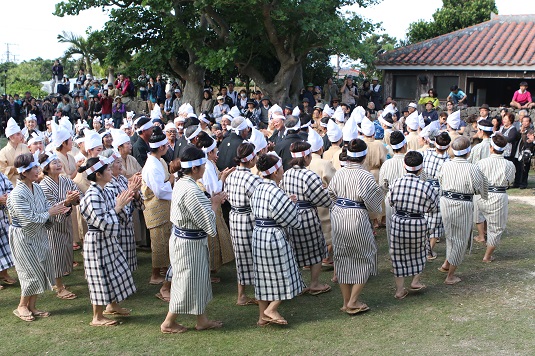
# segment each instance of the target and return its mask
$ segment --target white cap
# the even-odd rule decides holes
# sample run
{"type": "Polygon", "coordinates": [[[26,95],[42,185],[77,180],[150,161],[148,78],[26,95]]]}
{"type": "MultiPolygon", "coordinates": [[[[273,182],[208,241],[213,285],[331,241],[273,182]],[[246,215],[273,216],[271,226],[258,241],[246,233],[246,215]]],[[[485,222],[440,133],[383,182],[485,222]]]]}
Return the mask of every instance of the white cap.
{"type": "Polygon", "coordinates": [[[264,148],[267,147],[267,142],[263,133],[256,129],[257,128],[252,128],[250,140],[249,138],[248,142],[252,143],[255,147],[254,152],[257,153],[264,148]]]}
{"type": "Polygon", "coordinates": [[[165,131],[165,132],[169,130],[173,130],[172,129],[176,130],[176,127],[174,123],[170,122],[168,122],[165,126],[165,127],[163,131],[165,131]]]}
{"type": "Polygon", "coordinates": [[[118,149],[118,147],[125,143],[130,142],[130,138],[124,131],[120,129],[115,129],[113,128],[109,130],[113,139],[112,144],[115,149],[118,149]]]}
{"type": "Polygon", "coordinates": [[[236,106],[235,106],[231,108],[228,114],[233,118],[235,118],[241,115],[241,113],[238,107],[236,106]]]}
{"type": "Polygon", "coordinates": [[[64,125],[60,125],[56,124],[54,121],[51,123],[52,137],[52,143],[54,148],[57,148],[61,146],[63,142],[64,142],[70,138],[71,138],[71,134],[64,125]]]}
{"type": "Polygon", "coordinates": [[[366,115],[366,110],[361,106],[357,106],[353,111],[350,116],[354,119],[356,124],[360,124],[366,115]]]}
{"type": "Polygon", "coordinates": [[[183,123],[185,122],[185,118],[179,116],[174,119],[174,123],[175,125],[179,123],[183,123]]]}
{"type": "Polygon", "coordinates": [[[332,120],[329,120],[327,126],[327,135],[329,139],[330,142],[337,142],[341,139],[343,135],[342,131],[338,125],[332,120]]]}
{"type": "Polygon", "coordinates": [[[25,121],[37,121],[37,118],[35,114],[32,114],[28,115],[25,119],[25,121]]]}
{"type": "Polygon", "coordinates": [[[318,134],[316,130],[312,129],[309,129],[307,142],[311,145],[311,152],[316,152],[323,148],[323,141],[322,137],[318,134]]]}
{"type": "Polygon", "coordinates": [[[326,104],[323,110],[323,116],[333,117],[331,116],[334,114],[334,110],[327,104],[326,104]]]}
{"type": "Polygon", "coordinates": [[[100,136],[96,131],[92,130],[87,130],[83,133],[85,133],[85,149],[88,150],[102,145],[102,140],[100,136]]]}
{"type": "Polygon", "coordinates": [[[338,106],[332,115],[332,118],[339,122],[345,122],[345,115],[341,106],[338,106]]]}
{"type": "Polygon", "coordinates": [[[460,115],[460,110],[454,112],[447,117],[447,123],[452,129],[457,130],[459,129],[461,120],[460,115]]]}
{"type": "Polygon", "coordinates": [[[419,127],[423,129],[426,126],[425,123],[424,119],[421,113],[418,116],[418,121],[419,127]]]}
{"type": "Polygon", "coordinates": [[[361,125],[361,130],[363,134],[364,135],[368,137],[374,136],[375,134],[375,127],[373,123],[366,117],[365,117],[362,122],[361,125]]]}
{"type": "Polygon", "coordinates": [[[64,116],[59,119],[59,125],[63,127],[72,135],[73,133],[73,126],[68,116],[64,116]]]}
{"type": "Polygon", "coordinates": [[[343,129],[342,128],[343,136],[343,140],[347,142],[348,142],[359,137],[359,133],[356,121],[351,116],[350,118],[346,123],[343,129]]]}
{"type": "Polygon", "coordinates": [[[187,103],[184,103],[179,107],[178,114],[184,114],[193,113],[194,111],[194,110],[191,104],[187,103]]]}
{"type": "Polygon", "coordinates": [[[416,111],[415,111],[407,117],[405,122],[406,122],[407,127],[414,131],[417,131],[419,126],[418,112],[416,111]]]}
{"type": "Polygon", "coordinates": [[[409,103],[408,107],[413,107],[411,108],[417,109],[417,104],[413,102],[409,103]]]}
{"type": "Polygon", "coordinates": [[[135,113],[134,111],[127,111],[126,114],[126,118],[133,118],[133,117],[135,113]]]}
{"type": "Polygon", "coordinates": [[[296,108],[295,106],[292,112],[292,116],[294,116],[298,118],[300,114],[300,109],[297,105],[296,108]]]}
{"type": "Polygon", "coordinates": [[[6,135],[8,138],[13,135],[17,133],[21,132],[21,130],[19,126],[13,118],[10,118],[7,123],[7,125],[5,131],[6,135]]]}
{"type": "Polygon", "coordinates": [[[268,118],[271,119],[272,115],[276,113],[284,114],[283,113],[283,111],[281,107],[277,104],[276,104],[269,108],[268,113],[268,118]]]}

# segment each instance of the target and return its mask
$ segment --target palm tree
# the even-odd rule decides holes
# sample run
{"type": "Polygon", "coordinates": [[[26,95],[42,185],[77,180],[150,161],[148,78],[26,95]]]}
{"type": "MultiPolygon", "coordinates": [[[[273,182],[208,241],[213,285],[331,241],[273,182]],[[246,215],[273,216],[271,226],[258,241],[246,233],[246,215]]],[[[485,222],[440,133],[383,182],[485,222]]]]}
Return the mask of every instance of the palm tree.
{"type": "Polygon", "coordinates": [[[81,55],[80,61],[85,64],[85,66],[87,73],[93,75],[92,63],[97,60],[102,66],[106,56],[105,47],[102,42],[93,40],[91,38],[92,33],[89,34],[87,39],[82,36],[76,35],[74,33],[64,31],[59,35],[57,37],[59,43],[69,43],[71,46],[64,52],[64,62],[75,55],[81,55]]]}

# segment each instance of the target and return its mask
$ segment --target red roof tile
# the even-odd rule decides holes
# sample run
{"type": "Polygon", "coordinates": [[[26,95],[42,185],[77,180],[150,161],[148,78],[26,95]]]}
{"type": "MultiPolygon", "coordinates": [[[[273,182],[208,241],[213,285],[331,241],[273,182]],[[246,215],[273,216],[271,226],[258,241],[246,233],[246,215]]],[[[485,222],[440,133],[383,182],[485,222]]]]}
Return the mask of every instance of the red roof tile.
{"type": "Polygon", "coordinates": [[[380,55],[376,64],[378,68],[385,67],[401,67],[405,68],[427,66],[449,66],[470,67],[475,70],[479,67],[496,67],[496,69],[506,66],[511,70],[516,66],[535,66],[535,14],[533,15],[495,15],[491,20],[463,29],[431,39],[407,46],[398,48],[380,55]]]}

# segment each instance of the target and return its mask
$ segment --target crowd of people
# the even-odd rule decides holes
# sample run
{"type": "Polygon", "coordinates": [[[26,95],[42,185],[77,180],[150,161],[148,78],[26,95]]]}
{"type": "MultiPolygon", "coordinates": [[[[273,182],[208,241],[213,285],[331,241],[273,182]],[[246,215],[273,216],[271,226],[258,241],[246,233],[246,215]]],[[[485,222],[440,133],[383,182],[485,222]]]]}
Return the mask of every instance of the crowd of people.
{"type": "MultiPolygon", "coordinates": [[[[181,314],[197,315],[196,330],[220,328],[223,322],[209,319],[205,308],[212,298],[211,283],[220,282],[217,273],[224,264],[236,261],[237,306],[259,305],[258,325],[289,324],[279,309],[282,302],[306,293],[318,295],[331,291],[332,285],[319,282],[323,266],[333,267],[331,282],[338,284],[343,297],[341,311],[353,315],[370,310],[360,296],[370,276],[378,274],[376,231],[385,226],[396,289],[393,297],[400,300],[427,288],[420,278],[427,261],[438,258],[434,245],[445,238],[446,254],[439,270],[446,275],[444,284],[453,285],[462,281],[457,272],[472,240],[487,245],[482,262],[492,262],[507,222],[507,188],[526,187],[534,136],[530,118],[524,111],[518,119],[504,108],[500,117],[489,118],[489,106],[481,105],[478,115],[462,120],[456,103],[449,101],[441,112],[434,89],[418,101],[426,109],[420,113],[416,101],[401,109],[390,97],[382,105],[376,78],[359,90],[348,77],[339,91],[330,79],[323,89],[308,83],[297,106],[274,104],[258,90],[252,99],[246,91],[234,92],[233,82],[219,90],[216,105],[202,103],[200,112],[181,100],[180,87],[163,94],[151,92],[151,78],[145,75],[148,80],[146,98],[154,104],[150,116],[127,112],[121,120],[97,112],[79,119],[61,115],[48,117],[41,129],[37,115],[27,111],[23,127],[14,117],[8,120],[5,132],[9,142],[0,152],[0,244],[0,278],[6,285],[17,282],[7,271],[15,265],[21,288],[21,299],[13,314],[26,322],[51,314],[36,307],[37,296],[52,288],[62,301],[77,298],[62,282],[73,270],[73,251],[83,245],[83,265],[93,311],[91,326],[118,325],[110,316],[128,316],[132,311],[119,305],[137,290],[132,273],[138,266],[136,246],[151,246],[151,274],[146,281],[160,287],[156,297],[170,304],[160,329],[164,333],[181,333],[187,329],[176,321],[181,314]],[[302,276],[310,271],[310,283],[306,285],[302,276]],[[247,294],[247,286],[254,288],[254,297],[247,294]],[[474,223],[479,235],[471,239],[474,223]]],[[[208,84],[203,94],[207,101],[214,95],[208,84]]],[[[98,100],[106,100],[110,94],[103,90],[98,100]]]]}

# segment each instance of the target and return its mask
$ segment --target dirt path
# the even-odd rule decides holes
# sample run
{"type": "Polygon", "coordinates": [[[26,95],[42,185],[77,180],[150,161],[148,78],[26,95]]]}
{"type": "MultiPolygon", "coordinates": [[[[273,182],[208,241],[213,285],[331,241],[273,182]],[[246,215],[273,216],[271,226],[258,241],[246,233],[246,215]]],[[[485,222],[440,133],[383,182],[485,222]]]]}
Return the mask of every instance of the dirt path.
{"type": "Polygon", "coordinates": [[[524,196],[511,196],[510,194],[509,198],[509,202],[510,201],[518,202],[535,206],[535,197],[534,195],[524,196]]]}

